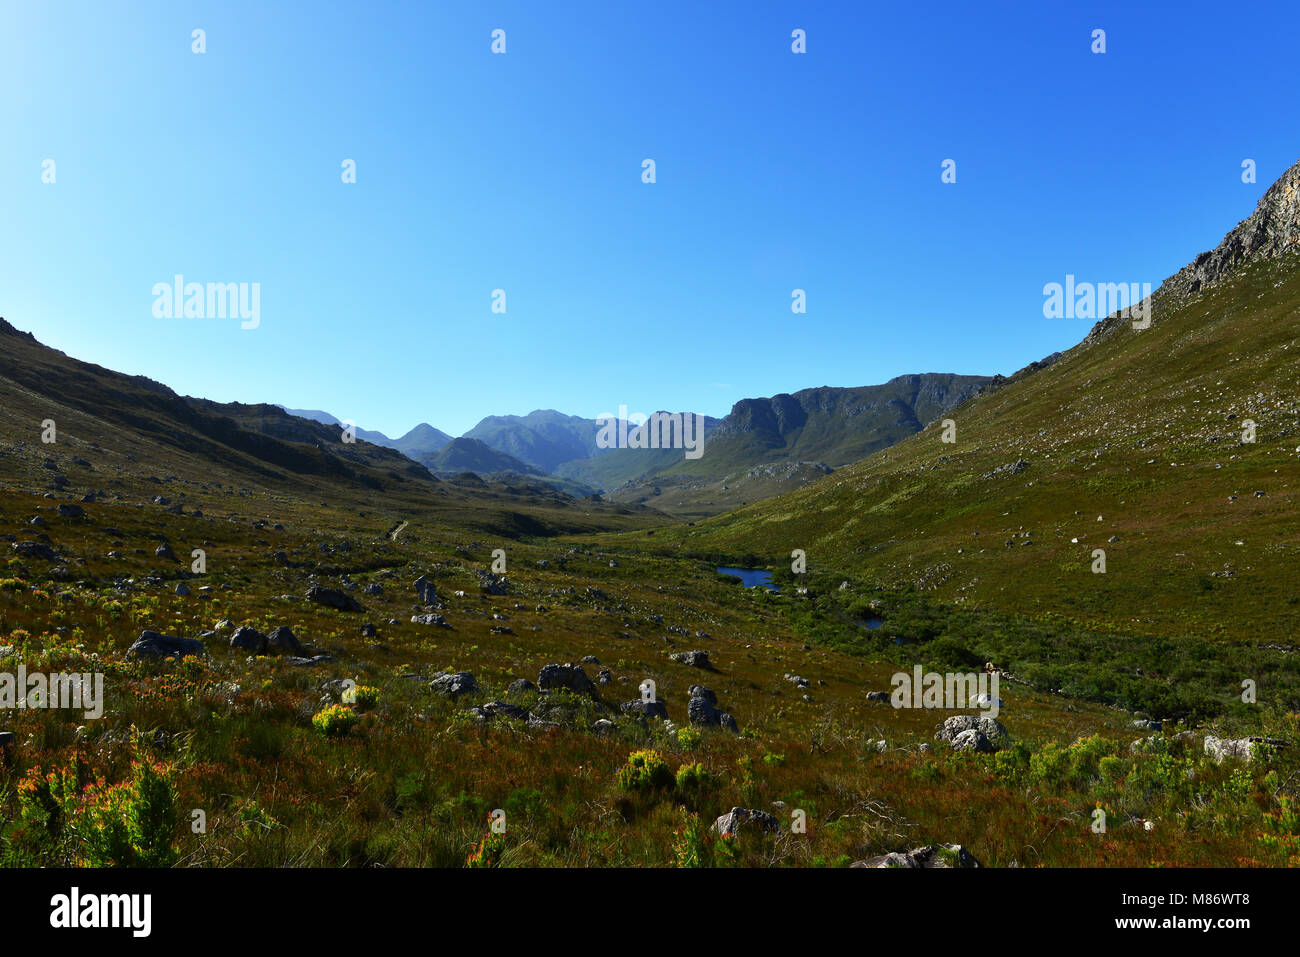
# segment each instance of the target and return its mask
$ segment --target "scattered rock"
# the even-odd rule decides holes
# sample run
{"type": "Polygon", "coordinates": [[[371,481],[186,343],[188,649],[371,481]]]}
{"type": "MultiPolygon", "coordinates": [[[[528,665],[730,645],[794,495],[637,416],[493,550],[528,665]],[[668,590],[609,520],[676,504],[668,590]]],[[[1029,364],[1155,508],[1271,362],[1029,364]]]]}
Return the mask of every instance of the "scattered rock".
{"type": "Polygon", "coordinates": [[[714,670],[705,651],[696,650],[691,651],[672,653],[669,657],[673,660],[688,666],[710,671],[714,670]]]}
{"type": "Polygon", "coordinates": [[[417,624],[442,627],[447,628],[451,627],[442,614],[434,613],[427,613],[412,616],[411,622],[417,624]]]}
{"type": "Polygon", "coordinates": [[[645,718],[651,718],[668,719],[668,713],[664,704],[659,701],[646,701],[641,698],[621,704],[620,708],[624,713],[640,715],[645,718]]]}
{"type": "Polygon", "coordinates": [[[982,866],[962,845],[946,844],[937,846],[931,845],[903,852],[893,852],[851,864],[851,868],[894,868],[917,869],[958,868],[976,868],[982,866]]]}
{"type": "Polygon", "coordinates": [[[286,626],[279,626],[268,635],[266,641],[266,648],[270,653],[281,655],[301,656],[303,652],[302,647],[291,629],[286,626]]]}
{"type": "Polygon", "coordinates": [[[728,713],[720,711],[716,706],[717,702],[715,693],[706,687],[692,684],[689,689],[688,716],[691,723],[698,725],[723,727],[738,733],[738,727],[733,717],[728,713]]]}
{"type": "Polygon", "coordinates": [[[413,585],[417,597],[421,604],[426,605],[435,605],[438,601],[435,584],[425,576],[421,576],[414,581],[413,585]]]}
{"type": "Polygon", "coordinates": [[[739,807],[733,807],[730,811],[716,819],[713,826],[713,830],[720,835],[734,835],[743,827],[755,827],[766,833],[777,833],[781,829],[778,819],[771,815],[761,811],[739,807]]]}
{"type": "Polygon", "coordinates": [[[49,545],[38,542],[25,541],[12,543],[11,547],[19,556],[52,562],[59,561],[59,556],[49,545]]]}
{"type": "Polygon", "coordinates": [[[473,675],[467,672],[443,674],[436,677],[431,681],[429,686],[431,691],[448,696],[454,699],[466,694],[477,692],[478,686],[473,675]]]}
{"type": "Polygon", "coordinates": [[[249,626],[242,626],[233,633],[230,640],[230,647],[242,649],[258,655],[266,654],[268,639],[266,635],[249,626]]]}
{"type": "Polygon", "coordinates": [[[146,630],[141,633],[140,638],[127,650],[127,657],[135,657],[182,658],[186,656],[199,656],[207,654],[203,642],[197,639],[180,638],[161,634],[150,630],[146,630]]]}
{"type": "Polygon", "coordinates": [[[1217,764],[1229,757],[1235,757],[1245,762],[1252,762],[1254,750],[1252,746],[1257,744],[1266,747],[1278,748],[1287,747],[1289,743],[1281,739],[1269,738],[1255,736],[1235,739],[1230,739],[1207,735],[1204,740],[1204,752],[1213,757],[1217,764]]]}
{"type": "Polygon", "coordinates": [[[572,664],[563,664],[553,663],[543,667],[539,673],[538,686],[544,690],[565,689],[577,694],[596,696],[596,688],[582,668],[572,664]]]}
{"type": "MultiPolygon", "coordinates": [[[[994,719],[987,716],[969,715],[956,715],[945,720],[942,729],[934,735],[935,740],[946,741],[955,744],[957,737],[967,730],[977,730],[985,737],[992,750],[1001,750],[1010,744],[1011,738],[1004,726],[994,719]]],[[[965,738],[966,746],[969,746],[970,738],[965,738]]]]}
{"type": "Polygon", "coordinates": [[[347,612],[360,612],[364,609],[357,600],[340,590],[327,588],[318,585],[314,585],[309,588],[306,597],[307,601],[347,612]]]}

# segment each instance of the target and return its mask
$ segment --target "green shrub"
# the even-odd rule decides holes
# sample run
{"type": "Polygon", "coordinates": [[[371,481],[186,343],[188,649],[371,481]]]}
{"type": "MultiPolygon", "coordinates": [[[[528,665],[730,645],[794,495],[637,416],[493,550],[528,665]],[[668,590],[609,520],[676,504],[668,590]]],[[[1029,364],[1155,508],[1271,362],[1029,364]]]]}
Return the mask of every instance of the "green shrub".
{"type": "Polygon", "coordinates": [[[669,767],[657,751],[651,750],[642,750],[631,753],[623,767],[618,771],[617,780],[620,787],[629,791],[644,791],[674,786],[674,777],[669,767]]]}
{"type": "Polygon", "coordinates": [[[313,726],[327,737],[332,738],[346,736],[358,720],[357,714],[348,707],[341,705],[330,705],[315,715],[312,719],[313,726]]]}
{"type": "Polygon", "coordinates": [[[678,789],[684,792],[696,792],[712,788],[716,782],[713,775],[700,763],[683,764],[679,769],[676,776],[676,784],[678,789]]]}

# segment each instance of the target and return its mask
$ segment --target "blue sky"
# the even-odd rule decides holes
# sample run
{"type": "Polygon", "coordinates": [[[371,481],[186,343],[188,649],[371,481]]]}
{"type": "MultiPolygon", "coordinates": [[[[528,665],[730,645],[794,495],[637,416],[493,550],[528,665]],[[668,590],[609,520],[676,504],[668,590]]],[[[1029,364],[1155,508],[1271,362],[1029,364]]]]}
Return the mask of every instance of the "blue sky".
{"type": "Polygon", "coordinates": [[[320,409],[396,436],[423,420],[458,435],[484,416],[550,408],[591,417],[619,406],[725,414],[735,400],[822,385],[861,386],[909,372],[1007,373],[1084,337],[1091,321],[1044,319],[1042,285],[1065,279],[1159,283],[1249,214],[1266,186],[1300,156],[1294,94],[1297,5],[1179,3],[1177,14],[1138,4],[987,3],[959,4],[578,2],[393,4],[97,2],[4,4],[0,16],[0,314],[46,343],[87,361],[161,380],[183,394],[320,409]],[[237,320],[154,317],[152,288],[180,273],[190,282],[260,282],[260,327],[243,331],[237,320]],[[807,314],[791,314],[792,289],[807,290],[807,314]],[[1244,158],[1257,161],[1258,184],[1241,183],[1244,158]],[[941,162],[957,161],[957,183],[940,183],[941,162]],[[806,30],[807,54],[790,52],[793,29],[806,30]],[[1091,53],[1093,29],[1106,30],[1107,53],[1091,53]],[[491,313],[492,290],[506,290],[506,314],[491,313]],[[655,159],[657,183],[641,182],[642,159],[655,159]],[[342,160],[356,160],[357,183],[341,182],[342,160]],[[191,52],[193,29],[206,30],[206,54],[191,52]],[[506,30],[506,54],[490,52],[495,28],[506,30]],[[55,160],[56,182],[42,183],[43,160],[55,160]]]}

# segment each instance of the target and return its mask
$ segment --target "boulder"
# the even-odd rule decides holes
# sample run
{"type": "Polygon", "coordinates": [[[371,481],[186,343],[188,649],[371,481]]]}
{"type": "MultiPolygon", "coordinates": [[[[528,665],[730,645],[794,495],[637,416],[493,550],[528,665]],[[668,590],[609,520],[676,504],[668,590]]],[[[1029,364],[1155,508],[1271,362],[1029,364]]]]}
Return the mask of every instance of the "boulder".
{"type": "Polygon", "coordinates": [[[182,638],[165,635],[149,630],[141,632],[140,638],[127,650],[127,657],[182,658],[186,656],[199,656],[207,654],[203,642],[197,639],[182,638]]]}
{"type": "Polygon", "coordinates": [[[319,585],[314,585],[309,588],[306,597],[307,601],[347,612],[360,612],[364,609],[354,598],[337,589],[326,588],[319,585]]]}
{"type": "Polygon", "coordinates": [[[490,572],[479,572],[479,582],[481,590],[489,595],[506,595],[509,591],[509,583],[504,575],[499,576],[490,572]]]}
{"type": "Polygon", "coordinates": [[[436,612],[412,616],[411,622],[417,624],[449,628],[451,627],[444,617],[436,612]]]}
{"type": "Polygon", "coordinates": [[[646,718],[668,719],[668,713],[664,704],[659,701],[646,701],[641,698],[623,703],[620,707],[623,713],[636,714],[646,718]]]}
{"type": "Polygon", "coordinates": [[[414,581],[413,585],[417,598],[422,605],[433,605],[437,603],[438,599],[435,584],[425,576],[421,576],[414,581]]]}
{"type": "Polygon", "coordinates": [[[1288,742],[1281,739],[1265,738],[1256,736],[1233,739],[1223,738],[1207,735],[1204,740],[1204,752],[1209,755],[1218,763],[1230,757],[1234,757],[1249,763],[1253,758],[1255,744],[1264,747],[1279,748],[1288,746],[1288,742]]]}
{"type": "Polygon", "coordinates": [[[743,827],[756,828],[766,833],[777,833],[781,829],[778,819],[774,816],[761,811],[739,807],[733,807],[730,811],[716,819],[713,826],[713,830],[720,835],[734,835],[743,827]]]}
{"type": "Polygon", "coordinates": [[[431,691],[447,696],[453,699],[478,691],[478,686],[473,675],[467,672],[459,672],[439,675],[432,680],[429,686],[431,691]]]}
{"type": "Polygon", "coordinates": [[[668,656],[673,660],[688,666],[702,669],[703,670],[713,670],[707,652],[698,650],[674,653],[668,656]]]}
{"type": "Polygon", "coordinates": [[[230,647],[242,649],[258,655],[265,654],[268,640],[266,635],[249,626],[242,626],[233,633],[230,640],[230,647]]]}
{"type": "Polygon", "coordinates": [[[977,868],[982,865],[961,845],[946,844],[925,846],[904,852],[893,852],[850,864],[851,868],[902,868],[906,869],[977,868]]]}
{"type": "Polygon", "coordinates": [[[728,713],[720,711],[716,706],[717,701],[715,693],[706,687],[692,684],[689,689],[688,718],[692,724],[707,726],[719,726],[738,733],[738,727],[733,717],[728,713]]]}
{"type": "Polygon", "coordinates": [[[290,628],[286,626],[279,626],[268,635],[266,641],[266,649],[273,654],[282,655],[301,656],[303,652],[302,646],[290,628]]]}
{"type": "Polygon", "coordinates": [[[20,557],[32,558],[49,562],[54,562],[60,560],[57,554],[49,545],[38,542],[25,541],[12,543],[11,547],[20,557]]]}
{"type": "Polygon", "coordinates": [[[975,728],[970,728],[957,734],[952,740],[952,750],[974,751],[980,753],[992,753],[995,749],[983,732],[975,728]]]}
{"type": "Polygon", "coordinates": [[[582,668],[572,664],[563,664],[553,663],[543,667],[539,673],[538,686],[545,690],[564,689],[576,694],[584,694],[595,697],[597,692],[595,686],[582,668]]]}
{"type": "Polygon", "coordinates": [[[987,716],[977,715],[956,715],[945,720],[941,730],[934,735],[935,740],[952,742],[965,731],[974,729],[982,733],[994,751],[1010,746],[1011,738],[1004,726],[994,719],[987,716]]]}
{"type": "Polygon", "coordinates": [[[525,721],[530,717],[527,709],[502,701],[492,701],[469,710],[486,718],[502,716],[525,721]]]}

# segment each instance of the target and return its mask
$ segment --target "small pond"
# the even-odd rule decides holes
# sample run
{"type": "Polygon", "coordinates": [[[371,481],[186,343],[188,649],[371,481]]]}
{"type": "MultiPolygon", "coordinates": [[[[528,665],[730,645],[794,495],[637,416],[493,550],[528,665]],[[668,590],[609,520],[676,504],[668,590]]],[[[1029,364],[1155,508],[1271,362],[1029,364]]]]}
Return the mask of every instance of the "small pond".
{"type": "Polygon", "coordinates": [[[745,587],[763,587],[778,593],[779,589],[772,585],[772,572],[762,569],[746,569],[722,566],[718,566],[716,570],[719,574],[739,577],[745,587]]]}

